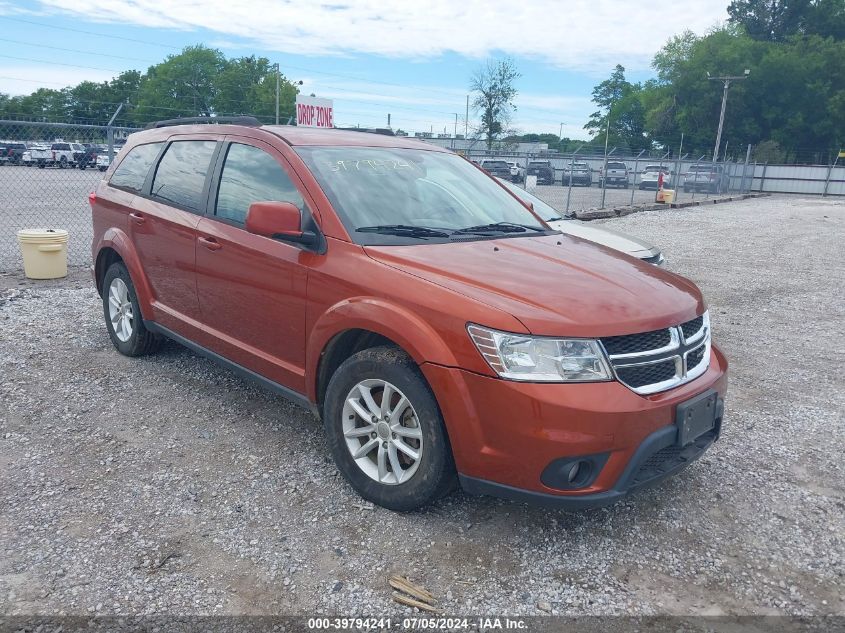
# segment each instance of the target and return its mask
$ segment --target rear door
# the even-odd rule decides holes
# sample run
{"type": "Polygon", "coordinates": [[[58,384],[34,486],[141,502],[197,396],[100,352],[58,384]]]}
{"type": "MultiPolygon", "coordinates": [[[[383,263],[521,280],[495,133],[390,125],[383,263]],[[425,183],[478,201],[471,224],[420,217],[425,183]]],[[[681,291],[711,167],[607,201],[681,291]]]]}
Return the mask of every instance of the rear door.
{"type": "Polygon", "coordinates": [[[197,239],[197,287],[203,323],[208,327],[203,344],[230,360],[299,393],[305,393],[305,332],[307,272],[314,261],[322,257],[302,246],[249,233],[244,228],[247,212],[251,203],[259,201],[291,202],[303,211],[304,223],[310,222],[310,208],[314,208],[300,181],[284,157],[273,147],[256,139],[228,136],[218,161],[220,166],[209,194],[209,213],[199,222],[197,239]]]}
{"type": "MultiPolygon", "coordinates": [[[[191,338],[200,326],[200,310],[196,291],[195,258],[196,229],[202,215],[206,210],[208,188],[211,180],[211,168],[216,158],[220,143],[213,135],[173,136],[162,152],[156,166],[147,177],[142,195],[135,197],[129,217],[128,230],[153,290],[154,318],[160,325],[191,338]]],[[[130,158],[128,154],[116,172],[130,158]]]]}

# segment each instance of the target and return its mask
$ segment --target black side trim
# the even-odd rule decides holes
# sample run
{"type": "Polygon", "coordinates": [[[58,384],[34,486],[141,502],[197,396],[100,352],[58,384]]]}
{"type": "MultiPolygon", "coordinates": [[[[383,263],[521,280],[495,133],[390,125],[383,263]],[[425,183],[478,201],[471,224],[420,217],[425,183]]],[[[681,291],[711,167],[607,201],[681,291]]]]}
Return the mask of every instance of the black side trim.
{"type": "Polygon", "coordinates": [[[470,494],[487,495],[549,508],[572,510],[578,510],[603,507],[615,503],[626,494],[613,490],[595,494],[562,496],[525,490],[481,479],[474,478],[459,474],[459,481],[464,491],[470,494]]]}
{"type": "Polygon", "coordinates": [[[162,335],[180,344],[194,352],[217,363],[243,378],[253,381],[262,387],[284,397],[294,403],[308,409],[317,416],[317,409],[315,404],[310,402],[306,396],[277,383],[214,352],[197,344],[182,336],[152,321],[144,320],[145,327],[152,332],[162,335]]]}

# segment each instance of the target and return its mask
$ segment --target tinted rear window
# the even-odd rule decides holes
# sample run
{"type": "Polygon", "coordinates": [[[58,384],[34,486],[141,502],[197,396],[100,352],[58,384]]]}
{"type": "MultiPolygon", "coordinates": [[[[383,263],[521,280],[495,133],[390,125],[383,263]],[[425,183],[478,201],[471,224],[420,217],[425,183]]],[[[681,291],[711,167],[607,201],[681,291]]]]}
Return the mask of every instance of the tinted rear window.
{"type": "Polygon", "coordinates": [[[203,210],[206,205],[202,195],[211,159],[217,144],[217,141],[175,141],[169,146],[159,164],[152,186],[151,194],[164,201],[195,211],[203,210]]]}
{"type": "Polygon", "coordinates": [[[609,163],[607,165],[609,169],[627,169],[627,167],[624,163],[616,162],[607,162],[609,163]]]}
{"type": "Polygon", "coordinates": [[[504,169],[510,169],[507,163],[503,161],[487,161],[483,163],[483,167],[491,168],[504,169]]]}
{"type": "Polygon", "coordinates": [[[161,150],[162,142],[135,146],[129,152],[116,169],[110,180],[111,185],[137,192],[142,189],[150,168],[161,150]]]}
{"type": "Polygon", "coordinates": [[[550,163],[538,162],[530,162],[528,166],[529,168],[534,167],[534,168],[541,167],[549,167],[550,163]]]}

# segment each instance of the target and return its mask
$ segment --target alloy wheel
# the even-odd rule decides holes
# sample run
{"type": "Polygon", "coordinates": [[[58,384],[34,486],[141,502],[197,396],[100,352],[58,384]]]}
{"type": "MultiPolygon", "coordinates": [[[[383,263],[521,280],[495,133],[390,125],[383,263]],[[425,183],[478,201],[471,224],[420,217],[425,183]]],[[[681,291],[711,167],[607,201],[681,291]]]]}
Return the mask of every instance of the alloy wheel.
{"type": "Polygon", "coordinates": [[[109,316],[114,333],[121,342],[127,342],[132,335],[134,326],[134,315],[127,285],[119,276],[112,280],[108,291],[109,295],[108,298],[109,316]]]}
{"type": "Polygon", "coordinates": [[[394,384],[378,379],[365,379],[351,389],[344,402],[342,427],[346,445],[355,463],[368,477],[382,484],[395,485],[407,482],[418,469],[423,451],[423,434],[417,414],[408,398],[394,384]]]}

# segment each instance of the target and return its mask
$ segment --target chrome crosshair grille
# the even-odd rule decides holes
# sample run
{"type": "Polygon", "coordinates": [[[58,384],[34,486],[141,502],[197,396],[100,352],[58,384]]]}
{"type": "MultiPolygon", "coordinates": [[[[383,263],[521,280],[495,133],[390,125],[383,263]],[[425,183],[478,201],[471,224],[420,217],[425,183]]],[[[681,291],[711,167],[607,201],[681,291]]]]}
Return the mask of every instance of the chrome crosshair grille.
{"type": "Polygon", "coordinates": [[[600,340],[605,349],[617,379],[638,394],[645,395],[663,391],[690,381],[702,375],[709,367],[711,338],[709,316],[706,311],[702,316],[674,327],[626,336],[607,337],[600,340]]]}

